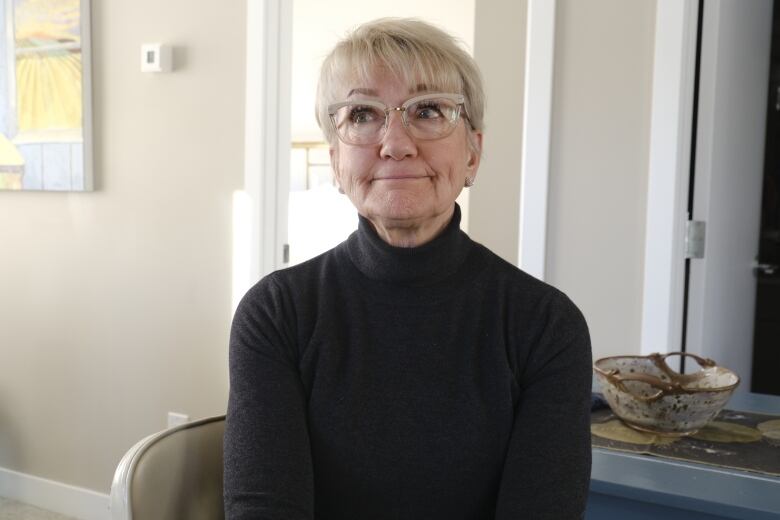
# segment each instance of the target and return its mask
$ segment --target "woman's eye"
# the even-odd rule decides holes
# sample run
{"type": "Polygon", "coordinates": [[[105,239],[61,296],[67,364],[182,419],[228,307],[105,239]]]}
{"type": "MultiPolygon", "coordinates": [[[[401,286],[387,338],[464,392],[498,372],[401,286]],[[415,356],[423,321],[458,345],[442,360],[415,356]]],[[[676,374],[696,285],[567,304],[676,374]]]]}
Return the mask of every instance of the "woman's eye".
{"type": "Polygon", "coordinates": [[[354,107],[350,112],[350,120],[353,124],[357,124],[368,123],[376,120],[376,112],[374,108],[368,107],[354,107]]]}
{"type": "Polygon", "coordinates": [[[415,117],[418,119],[432,119],[442,117],[441,107],[437,104],[431,103],[430,104],[420,105],[417,108],[415,112],[415,117]]]}

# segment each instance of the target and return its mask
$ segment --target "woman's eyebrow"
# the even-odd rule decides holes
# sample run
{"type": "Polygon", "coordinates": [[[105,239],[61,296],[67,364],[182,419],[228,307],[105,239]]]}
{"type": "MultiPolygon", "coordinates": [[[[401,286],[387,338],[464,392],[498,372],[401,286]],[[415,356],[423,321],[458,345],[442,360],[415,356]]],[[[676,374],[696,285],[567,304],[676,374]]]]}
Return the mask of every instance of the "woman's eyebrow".
{"type": "Polygon", "coordinates": [[[376,91],[372,89],[360,88],[354,88],[356,89],[351,89],[347,95],[348,98],[354,94],[360,94],[377,97],[378,95],[376,91]]]}
{"type": "MultiPolygon", "coordinates": [[[[369,96],[378,97],[378,94],[376,90],[368,88],[362,88],[360,87],[351,89],[347,95],[348,98],[355,94],[361,94],[369,96]]],[[[431,89],[428,85],[420,83],[416,87],[410,90],[409,94],[414,94],[431,91],[431,89]]]]}

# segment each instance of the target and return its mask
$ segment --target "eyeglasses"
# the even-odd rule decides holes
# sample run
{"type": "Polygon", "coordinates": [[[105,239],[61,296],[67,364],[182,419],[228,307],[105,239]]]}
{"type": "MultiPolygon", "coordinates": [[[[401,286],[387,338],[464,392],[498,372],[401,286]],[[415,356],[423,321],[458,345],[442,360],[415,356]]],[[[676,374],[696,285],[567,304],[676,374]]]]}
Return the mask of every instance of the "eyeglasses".
{"type": "Polygon", "coordinates": [[[432,140],[444,138],[451,134],[457,125],[465,99],[462,94],[430,93],[411,98],[398,107],[390,107],[377,100],[351,100],[328,105],[328,113],[332,124],[340,140],[345,143],[355,145],[371,145],[379,143],[385,135],[389,122],[390,111],[401,111],[402,123],[412,137],[422,140],[432,140]]]}

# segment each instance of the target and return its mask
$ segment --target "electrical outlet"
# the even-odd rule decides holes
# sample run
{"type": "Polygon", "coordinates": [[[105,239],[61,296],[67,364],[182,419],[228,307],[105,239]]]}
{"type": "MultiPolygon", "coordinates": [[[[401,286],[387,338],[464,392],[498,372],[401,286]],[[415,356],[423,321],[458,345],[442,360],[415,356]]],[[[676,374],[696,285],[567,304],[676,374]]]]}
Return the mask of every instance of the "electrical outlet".
{"type": "Polygon", "coordinates": [[[168,412],[167,423],[168,429],[173,427],[178,426],[185,424],[189,421],[189,416],[185,414],[174,412],[168,412]]]}

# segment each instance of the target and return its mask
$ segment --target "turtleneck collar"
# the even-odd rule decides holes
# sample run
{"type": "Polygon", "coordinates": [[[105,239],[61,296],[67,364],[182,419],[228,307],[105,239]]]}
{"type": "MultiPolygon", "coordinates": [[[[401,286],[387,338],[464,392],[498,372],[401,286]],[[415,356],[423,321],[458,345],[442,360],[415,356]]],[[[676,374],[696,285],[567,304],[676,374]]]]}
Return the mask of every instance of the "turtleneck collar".
{"type": "Polygon", "coordinates": [[[456,203],[452,218],[441,234],[421,246],[408,248],[392,246],[381,239],[368,219],[360,215],[358,230],[347,239],[346,246],[351,261],[367,277],[376,280],[407,285],[422,286],[436,283],[456,273],[467,257],[473,243],[460,229],[461,211],[456,203]]]}

